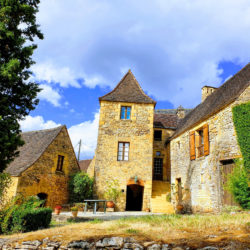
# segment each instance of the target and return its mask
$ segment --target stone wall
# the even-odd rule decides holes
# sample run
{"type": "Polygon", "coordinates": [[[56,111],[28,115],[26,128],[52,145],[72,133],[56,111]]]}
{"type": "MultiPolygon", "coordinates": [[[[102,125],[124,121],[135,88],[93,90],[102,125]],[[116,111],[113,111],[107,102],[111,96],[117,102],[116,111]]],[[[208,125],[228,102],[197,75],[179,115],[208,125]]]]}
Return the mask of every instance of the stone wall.
{"type": "MultiPolygon", "coordinates": [[[[222,185],[221,160],[236,158],[242,156],[238,145],[232,117],[232,107],[250,100],[250,87],[248,87],[235,102],[232,103],[216,114],[215,114],[206,120],[172,140],[170,144],[171,150],[171,184],[176,184],[176,179],[181,177],[183,201],[184,205],[191,207],[193,211],[216,211],[221,209],[222,203],[222,185]],[[198,157],[194,160],[190,161],[189,140],[189,132],[195,131],[205,124],[208,124],[209,128],[210,154],[207,156],[198,157]]],[[[172,193],[172,200],[175,206],[177,202],[176,197],[177,187],[174,185],[172,193]]]]}
{"type": "Polygon", "coordinates": [[[49,206],[53,208],[57,205],[61,205],[68,202],[68,181],[70,173],[78,172],[79,168],[71,142],[66,129],[64,127],[62,130],[38,160],[29,168],[18,177],[19,179],[17,190],[17,193],[21,193],[25,196],[29,196],[36,195],[40,193],[44,193],[48,195],[46,206],[49,206]],[[64,157],[63,171],[61,172],[56,171],[58,156],[59,155],[65,156],[64,157]]]}
{"type": "Polygon", "coordinates": [[[120,189],[123,190],[122,196],[117,204],[117,209],[123,211],[126,207],[126,193],[127,185],[136,175],[138,179],[144,186],[143,209],[149,208],[152,189],[152,172],[153,138],[153,126],[154,104],[145,104],[125,103],[101,101],[101,103],[98,140],[95,158],[95,167],[94,171],[95,177],[95,191],[99,198],[102,198],[106,187],[106,182],[110,180],[115,179],[119,181],[120,189]],[[118,142],[129,142],[130,144],[128,161],[117,161],[118,146],[118,142]],[[131,120],[120,120],[120,112],[121,106],[131,106],[131,120]]]}
{"type": "Polygon", "coordinates": [[[171,170],[170,169],[170,147],[166,145],[165,144],[166,140],[173,134],[174,130],[168,129],[160,129],[156,128],[153,130],[161,130],[162,132],[162,140],[160,141],[154,141],[153,146],[153,158],[163,158],[163,181],[170,181],[171,170]],[[161,152],[161,156],[157,156],[157,152],[161,152]]]}
{"type": "Polygon", "coordinates": [[[0,209],[3,206],[15,196],[16,194],[19,178],[17,177],[11,177],[11,182],[8,187],[8,188],[5,189],[5,193],[3,194],[2,203],[0,203],[0,209]]]}

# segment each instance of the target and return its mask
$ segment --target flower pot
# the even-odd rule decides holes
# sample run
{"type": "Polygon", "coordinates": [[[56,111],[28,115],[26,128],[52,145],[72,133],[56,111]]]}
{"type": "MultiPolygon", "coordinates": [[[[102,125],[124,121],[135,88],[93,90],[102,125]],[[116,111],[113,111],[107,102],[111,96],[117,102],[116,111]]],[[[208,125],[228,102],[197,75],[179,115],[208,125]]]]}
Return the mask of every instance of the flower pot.
{"type": "Polygon", "coordinates": [[[78,211],[72,211],[72,214],[74,218],[76,218],[78,214],[78,211]]]}
{"type": "Polygon", "coordinates": [[[56,215],[59,215],[61,211],[61,209],[54,208],[56,209],[54,211],[56,215]]]}
{"type": "Polygon", "coordinates": [[[145,210],[146,212],[150,212],[150,208],[146,208],[145,210]]]}
{"type": "Polygon", "coordinates": [[[107,208],[114,208],[115,205],[113,201],[108,201],[107,204],[107,208]]]}
{"type": "Polygon", "coordinates": [[[179,212],[183,210],[184,206],[182,205],[177,205],[176,207],[178,212],[179,210],[179,212]]]}

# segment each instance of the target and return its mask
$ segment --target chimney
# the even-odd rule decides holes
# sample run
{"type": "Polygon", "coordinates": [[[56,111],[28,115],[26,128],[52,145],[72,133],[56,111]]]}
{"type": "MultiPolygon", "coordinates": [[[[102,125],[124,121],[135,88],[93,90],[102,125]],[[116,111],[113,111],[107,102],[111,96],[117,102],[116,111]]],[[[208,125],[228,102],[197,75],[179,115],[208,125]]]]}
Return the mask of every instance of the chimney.
{"type": "Polygon", "coordinates": [[[202,102],[211,94],[215,91],[217,90],[217,88],[209,86],[204,86],[202,89],[202,102]]]}
{"type": "Polygon", "coordinates": [[[179,119],[183,119],[185,116],[185,110],[184,109],[181,105],[177,108],[176,113],[179,119]]]}

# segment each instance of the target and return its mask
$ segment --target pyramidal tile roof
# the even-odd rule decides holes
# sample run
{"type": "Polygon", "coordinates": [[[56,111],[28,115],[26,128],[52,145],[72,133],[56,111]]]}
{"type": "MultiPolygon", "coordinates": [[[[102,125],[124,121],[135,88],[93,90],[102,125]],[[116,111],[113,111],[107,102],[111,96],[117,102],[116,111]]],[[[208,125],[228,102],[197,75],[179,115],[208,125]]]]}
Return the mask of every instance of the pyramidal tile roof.
{"type": "Polygon", "coordinates": [[[148,96],[146,95],[142,89],[131,71],[130,69],[124,76],[118,84],[112,91],[105,95],[99,98],[99,101],[123,102],[135,103],[156,104],[156,102],[148,96]]]}
{"type": "Polygon", "coordinates": [[[25,144],[19,148],[18,147],[19,152],[19,156],[14,159],[9,165],[5,171],[6,172],[10,174],[12,176],[18,176],[36,162],[43,153],[53,141],[65,126],[60,126],[55,128],[42,130],[37,131],[25,132],[21,134],[21,137],[25,144]]]}

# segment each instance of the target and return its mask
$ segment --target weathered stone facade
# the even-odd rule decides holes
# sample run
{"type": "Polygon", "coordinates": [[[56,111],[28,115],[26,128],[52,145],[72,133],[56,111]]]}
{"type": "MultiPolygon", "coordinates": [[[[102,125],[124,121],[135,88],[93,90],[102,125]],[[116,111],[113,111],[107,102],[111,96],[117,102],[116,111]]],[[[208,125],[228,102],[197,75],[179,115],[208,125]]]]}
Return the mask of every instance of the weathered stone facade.
{"type": "Polygon", "coordinates": [[[103,193],[109,180],[115,179],[119,181],[120,187],[123,192],[119,202],[116,204],[118,209],[123,211],[126,207],[126,192],[128,183],[134,182],[133,181],[136,176],[139,182],[144,186],[143,201],[143,209],[149,208],[152,189],[152,170],[153,140],[153,126],[154,104],[147,104],[100,101],[100,113],[99,130],[97,146],[95,158],[95,166],[94,170],[96,194],[97,194],[99,198],[103,197],[103,193]],[[129,142],[129,161],[117,161],[118,147],[118,142],[129,142]],[[120,118],[121,106],[131,106],[131,120],[121,120],[120,118]]]}
{"type": "Polygon", "coordinates": [[[172,200],[175,205],[177,204],[177,179],[180,178],[182,186],[182,204],[194,211],[217,211],[221,209],[222,205],[223,188],[222,181],[222,173],[221,169],[223,160],[227,160],[237,158],[241,156],[240,148],[238,146],[236,134],[232,117],[232,107],[250,101],[250,87],[248,87],[236,100],[207,119],[194,126],[175,138],[170,142],[171,152],[171,181],[173,190],[172,191],[172,200]],[[207,124],[209,128],[209,155],[198,157],[194,160],[190,160],[190,155],[189,140],[190,132],[199,130],[204,124],[207,124]]]}
{"type": "Polygon", "coordinates": [[[68,202],[68,185],[69,175],[80,170],[75,155],[66,127],[63,127],[59,133],[56,137],[42,154],[36,161],[36,162],[18,176],[12,178],[16,187],[11,188],[12,195],[21,194],[25,196],[31,196],[39,194],[47,194],[46,205],[53,208],[57,205],[61,205],[68,202]],[[62,171],[56,171],[57,167],[58,155],[64,156],[62,171]]]}

